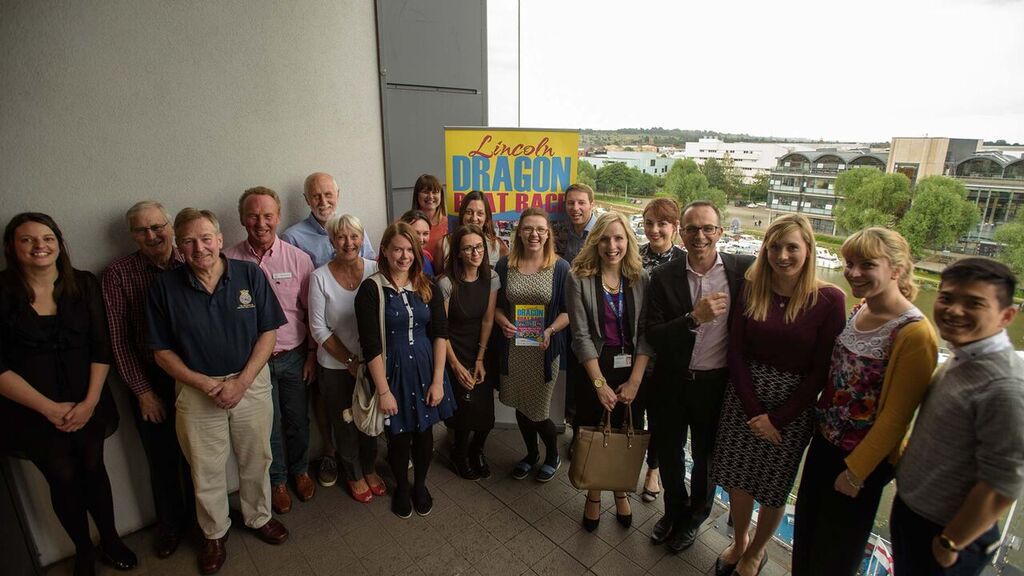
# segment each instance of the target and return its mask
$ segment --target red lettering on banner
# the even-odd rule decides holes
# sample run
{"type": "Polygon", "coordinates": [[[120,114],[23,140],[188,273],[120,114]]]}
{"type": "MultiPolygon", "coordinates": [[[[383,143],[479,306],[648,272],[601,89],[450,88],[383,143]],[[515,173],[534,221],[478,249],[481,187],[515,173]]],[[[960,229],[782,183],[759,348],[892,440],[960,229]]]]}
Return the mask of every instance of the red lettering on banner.
{"type": "Polygon", "coordinates": [[[520,143],[510,146],[502,141],[492,145],[491,143],[494,138],[490,135],[485,135],[481,140],[476,149],[468,152],[468,157],[477,157],[490,158],[501,155],[514,157],[519,156],[542,156],[555,157],[554,151],[549,145],[549,137],[543,137],[536,146],[527,144],[525,145],[520,143]]]}
{"type": "Polygon", "coordinates": [[[455,192],[453,195],[453,204],[456,211],[460,209],[463,199],[466,194],[462,192],[455,192]]]}
{"type": "Polygon", "coordinates": [[[544,199],[542,195],[538,193],[539,194],[533,194],[531,203],[531,207],[538,208],[544,208],[544,199]]]}
{"type": "Polygon", "coordinates": [[[555,214],[561,211],[561,202],[562,194],[556,193],[548,193],[545,198],[545,210],[550,214],[555,214]]]}
{"type": "Polygon", "coordinates": [[[524,210],[528,207],[529,199],[529,195],[524,193],[517,193],[515,197],[516,201],[516,206],[515,210],[518,212],[522,212],[524,210]]]}
{"type": "Polygon", "coordinates": [[[498,192],[497,195],[500,201],[500,209],[495,210],[492,204],[492,213],[502,213],[507,211],[506,203],[506,199],[509,193],[506,192],[498,192]]]}

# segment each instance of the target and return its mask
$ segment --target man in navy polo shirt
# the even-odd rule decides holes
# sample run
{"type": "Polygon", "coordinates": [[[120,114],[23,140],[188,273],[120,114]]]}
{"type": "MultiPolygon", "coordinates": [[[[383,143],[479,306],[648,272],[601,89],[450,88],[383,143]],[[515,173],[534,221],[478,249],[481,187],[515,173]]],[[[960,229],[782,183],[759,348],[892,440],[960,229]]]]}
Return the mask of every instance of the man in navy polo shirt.
{"type": "Polygon", "coordinates": [[[216,216],[210,211],[187,208],[178,213],[174,223],[176,242],[187,265],[159,276],[151,286],[147,305],[148,341],[158,365],[176,380],[177,396],[176,407],[178,440],[191,468],[195,488],[197,518],[206,540],[198,559],[200,573],[211,574],[220,569],[226,557],[225,543],[230,525],[225,467],[229,450],[233,451],[238,463],[240,502],[245,524],[267,543],[280,544],[289,536],[285,527],[271,516],[271,493],[268,473],[272,458],[270,439],[273,412],[270,376],[267,363],[276,343],[276,329],[287,320],[261,269],[253,264],[222,257],[223,239],[216,216]]]}

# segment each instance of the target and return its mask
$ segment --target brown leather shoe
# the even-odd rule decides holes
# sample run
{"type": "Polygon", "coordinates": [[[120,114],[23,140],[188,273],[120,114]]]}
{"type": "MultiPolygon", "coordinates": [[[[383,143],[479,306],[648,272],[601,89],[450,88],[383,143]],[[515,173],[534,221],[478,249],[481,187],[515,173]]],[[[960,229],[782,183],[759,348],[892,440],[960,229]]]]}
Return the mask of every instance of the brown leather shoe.
{"type": "Polygon", "coordinates": [[[269,544],[278,545],[287,540],[289,533],[285,526],[278,520],[271,518],[268,522],[254,530],[260,539],[269,544]]]}
{"type": "Polygon", "coordinates": [[[206,539],[202,549],[198,557],[198,567],[201,574],[206,575],[213,574],[219,571],[223,565],[226,559],[226,549],[225,544],[228,537],[226,533],[222,538],[216,539],[206,539]]]}
{"type": "Polygon", "coordinates": [[[306,473],[294,476],[295,488],[296,493],[300,501],[305,502],[310,500],[315,495],[315,484],[311,477],[306,473]]]}
{"type": "Polygon", "coordinates": [[[292,504],[290,495],[289,495],[286,484],[282,484],[272,486],[272,496],[271,500],[273,511],[278,514],[284,514],[290,511],[292,504]]]}

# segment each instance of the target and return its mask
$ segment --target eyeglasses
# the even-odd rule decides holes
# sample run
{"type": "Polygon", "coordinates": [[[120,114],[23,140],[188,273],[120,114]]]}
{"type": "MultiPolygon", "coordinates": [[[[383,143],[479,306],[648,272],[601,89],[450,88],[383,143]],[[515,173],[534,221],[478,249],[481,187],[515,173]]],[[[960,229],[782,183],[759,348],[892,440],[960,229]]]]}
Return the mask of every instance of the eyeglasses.
{"type": "Polygon", "coordinates": [[[148,232],[152,232],[154,235],[158,234],[166,227],[168,223],[166,221],[165,223],[146,227],[139,227],[131,228],[130,231],[133,235],[144,236],[148,230],[148,232]]]}
{"type": "Polygon", "coordinates": [[[549,231],[548,228],[541,228],[526,227],[519,229],[523,234],[527,236],[531,236],[535,234],[542,237],[547,235],[549,231]]]}
{"type": "Polygon", "coordinates": [[[682,228],[682,231],[687,235],[691,236],[696,235],[698,231],[703,232],[707,236],[713,235],[713,234],[722,229],[720,226],[712,225],[696,226],[690,225],[682,228]]]}
{"type": "Polygon", "coordinates": [[[461,250],[462,253],[467,255],[479,253],[483,253],[485,249],[483,244],[476,244],[478,245],[466,246],[462,247],[461,250]]]}

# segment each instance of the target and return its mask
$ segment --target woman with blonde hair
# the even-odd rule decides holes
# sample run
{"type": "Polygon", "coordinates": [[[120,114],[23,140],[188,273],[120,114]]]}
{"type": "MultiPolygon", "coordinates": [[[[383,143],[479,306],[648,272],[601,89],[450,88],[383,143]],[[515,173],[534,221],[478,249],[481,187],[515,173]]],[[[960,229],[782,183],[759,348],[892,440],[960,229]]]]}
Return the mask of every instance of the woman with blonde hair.
{"type": "Polygon", "coordinates": [[[813,430],[813,404],[826,382],[833,345],[842,328],[845,314],[845,295],[840,289],[817,279],[814,234],[806,217],[796,213],[777,218],[767,230],[758,258],[747,271],[744,289],[730,318],[728,355],[731,384],[722,408],[712,467],[712,480],[728,491],[736,539],[719,557],[715,573],[749,576],[759,573],[767,561],[766,545],[778,527],[803,454],[813,430]],[[748,535],[754,500],[761,504],[754,539],[748,535]]]}
{"type": "Polygon", "coordinates": [[[445,369],[445,357],[447,345],[447,321],[442,294],[423,273],[423,257],[415,233],[407,223],[397,222],[386,228],[380,247],[379,272],[362,281],[355,299],[356,317],[361,351],[376,390],[379,409],[386,414],[385,427],[389,442],[388,461],[396,480],[391,512],[406,519],[414,510],[423,517],[431,512],[433,501],[426,485],[426,478],[433,451],[432,426],[454,414],[456,405],[445,369]],[[411,456],[414,467],[414,481],[411,491],[408,479],[408,465],[411,456]],[[384,327],[380,322],[382,307],[384,327]]]}
{"type": "Polygon", "coordinates": [[[564,290],[569,273],[569,264],[555,254],[550,222],[547,213],[539,208],[530,208],[521,213],[509,255],[500,259],[494,268],[501,281],[494,319],[505,337],[500,353],[500,385],[499,398],[502,403],[515,409],[517,421],[527,452],[526,456],[515,466],[511,476],[516,479],[525,479],[539,461],[538,434],[545,445],[545,459],[536,476],[536,481],[547,482],[553,478],[561,463],[557,448],[557,430],[550,416],[550,405],[565,341],[560,333],[570,324],[565,305],[564,290]]]}
{"type": "Polygon", "coordinates": [[[912,302],[918,291],[914,278],[909,244],[898,232],[874,226],[853,234],[843,243],[844,275],[859,303],[851,312],[833,351],[828,382],[817,406],[817,427],[804,464],[796,507],[793,559],[793,575],[854,575],[859,569],[884,487],[889,483],[900,445],[929,384],[937,359],[937,340],[929,322],[912,302]]]}
{"type": "MultiPolygon", "coordinates": [[[[566,291],[574,354],[585,368],[587,379],[575,382],[576,420],[581,426],[599,426],[606,410],[612,412],[612,427],[621,427],[626,417],[625,410],[631,410],[633,421],[639,425],[641,414],[633,400],[637,397],[647,364],[653,352],[644,337],[644,325],[639,320],[650,277],[643,268],[635,235],[629,229],[627,220],[621,213],[609,212],[598,218],[573,264],[566,291]]],[[[589,490],[581,523],[590,532],[597,528],[601,512],[601,490],[589,490]]],[[[624,526],[631,526],[632,514],[626,493],[615,493],[617,520],[624,526]]]]}
{"type": "Polygon", "coordinates": [[[345,214],[328,220],[326,229],[335,252],[334,258],[314,271],[309,280],[308,308],[310,333],[317,342],[318,382],[325,399],[333,437],[351,496],[359,502],[367,503],[375,496],[383,496],[386,492],[384,481],[376,474],[377,438],[361,433],[353,422],[344,420],[343,413],[351,408],[352,398],[362,354],[356,323],[355,299],[359,285],[378,270],[377,262],[361,257],[364,241],[364,228],[356,216],[345,214]]]}

